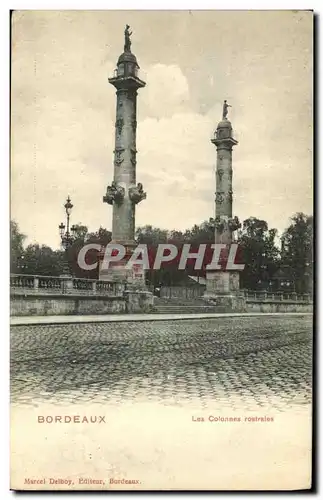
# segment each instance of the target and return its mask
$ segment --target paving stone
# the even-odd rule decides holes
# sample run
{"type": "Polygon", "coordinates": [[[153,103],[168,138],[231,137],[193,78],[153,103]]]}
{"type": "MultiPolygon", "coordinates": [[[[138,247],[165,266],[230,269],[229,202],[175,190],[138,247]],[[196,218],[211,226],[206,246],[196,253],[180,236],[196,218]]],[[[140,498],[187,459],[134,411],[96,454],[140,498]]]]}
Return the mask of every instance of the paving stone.
{"type": "Polygon", "coordinates": [[[240,404],[253,407],[271,404],[278,408],[289,403],[308,404],[311,400],[312,330],[311,316],[266,317],[197,319],[188,321],[133,322],[11,326],[11,403],[34,405],[41,401],[64,402],[94,401],[99,402],[114,401],[118,403],[138,397],[176,405],[189,401],[200,404],[227,404],[233,408],[240,404]]]}

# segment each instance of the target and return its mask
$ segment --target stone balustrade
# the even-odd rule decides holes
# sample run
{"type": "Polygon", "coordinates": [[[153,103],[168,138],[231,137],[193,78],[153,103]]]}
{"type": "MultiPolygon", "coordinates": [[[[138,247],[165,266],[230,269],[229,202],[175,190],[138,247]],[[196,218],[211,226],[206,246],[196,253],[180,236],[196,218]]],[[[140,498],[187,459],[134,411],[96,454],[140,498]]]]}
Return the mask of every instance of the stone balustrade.
{"type": "Polygon", "coordinates": [[[38,294],[79,295],[83,295],[122,296],[125,289],[125,285],[121,283],[110,282],[99,280],[76,278],[69,276],[45,276],[16,274],[10,275],[10,292],[14,294],[25,295],[38,294]]]}
{"type": "MultiPolygon", "coordinates": [[[[272,302],[301,303],[312,304],[313,300],[311,295],[307,294],[298,294],[294,292],[270,292],[264,291],[242,290],[240,292],[245,298],[247,302],[272,302]]],[[[202,297],[205,292],[205,288],[204,284],[199,286],[184,287],[182,286],[162,286],[159,293],[160,297],[170,299],[182,298],[183,299],[197,299],[202,297]]],[[[149,289],[152,293],[154,291],[154,287],[150,285],[149,289]]]]}
{"type": "Polygon", "coordinates": [[[243,290],[242,292],[247,302],[271,302],[302,303],[311,304],[313,301],[311,294],[298,294],[295,292],[275,292],[257,291],[243,290]]]}
{"type": "MultiPolygon", "coordinates": [[[[70,276],[48,276],[17,274],[10,275],[10,293],[20,295],[55,294],[59,295],[100,296],[122,297],[126,289],[125,283],[121,283],[81,278],[77,278],[70,276]]],[[[313,304],[312,296],[308,294],[298,294],[295,292],[269,292],[263,291],[241,290],[241,293],[245,298],[247,302],[271,302],[294,303],[313,304]]],[[[204,287],[199,288],[191,287],[162,287],[160,296],[172,298],[178,297],[189,298],[197,298],[203,295],[204,287]]]]}
{"type": "Polygon", "coordinates": [[[124,283],[112,282],[97,280],[75,278],[71,276],[41,276],[13,274],[10,278],[10,316],[47,316],[95,314],[111,314],[151,312],[153,305],[153,295],[148,292],[127,287],[124,283]]]}

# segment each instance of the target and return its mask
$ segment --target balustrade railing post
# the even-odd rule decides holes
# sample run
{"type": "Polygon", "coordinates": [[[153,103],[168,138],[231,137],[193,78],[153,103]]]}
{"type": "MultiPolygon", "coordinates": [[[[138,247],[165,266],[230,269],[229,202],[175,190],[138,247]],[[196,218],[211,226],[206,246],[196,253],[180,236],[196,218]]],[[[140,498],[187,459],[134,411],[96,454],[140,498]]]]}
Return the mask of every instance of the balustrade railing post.
{"type": "Polygon", "coordinates": [[[97,283],[98,282],[94,281],[92,283],[92,290],[93,294],[96,294],[97,290],[97,283]]]}
{"type": "Polygon", "coordinates": [[[34,289],[37,290],[38,290],[39,286],[39,279],[38,277],[34,277],[33,281],[34,289]]]}
{"type": "Polygon", "coordinates": [[[71,276],[62,276],[60,277],[61,281],[61,289],[63,294],[66,293],[71,293],[69,292],[73,291],[73,277],[71,276]]]}

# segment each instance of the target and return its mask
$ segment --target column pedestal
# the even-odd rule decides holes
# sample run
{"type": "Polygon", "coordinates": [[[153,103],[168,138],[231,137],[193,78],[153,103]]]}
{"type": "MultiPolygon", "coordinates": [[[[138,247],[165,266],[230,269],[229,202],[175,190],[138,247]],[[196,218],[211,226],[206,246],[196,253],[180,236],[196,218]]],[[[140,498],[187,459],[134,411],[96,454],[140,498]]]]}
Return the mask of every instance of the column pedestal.
{"type": "Polygon", "coordinates": [[[206,274],[206,290],[203,297],[206,301],[215,305],[225,312],[235,311],[236,312],[242,312],[246,310],[246,304],[244,295],[239,291],[239,272],[235,271],[208,271],[206,274]]]}
{"type": "Polygon", "coordinates": [[[140,264],[133,264],[131,268],[127,267],[127,264],[133,252],[133,248],[127,248],[127,249],[125,258],[115,262],[110,262],[107,270],[102,267],[103,259],[103,255],[100,256],[99,267],[99,279],[101,280],[114,282],[125,283],[128,290],[143,290],[146,288],[145,281],[145,271],[140,264]]]}
{"type": "Polygon", "coordinates": [[[127,285],[127,290],[123,293],[126,300],[126,312],[131,314],[136,313],[146,313],[153,312],[154,297],[153,293],[143,290],[131,290],[127,285]]]}

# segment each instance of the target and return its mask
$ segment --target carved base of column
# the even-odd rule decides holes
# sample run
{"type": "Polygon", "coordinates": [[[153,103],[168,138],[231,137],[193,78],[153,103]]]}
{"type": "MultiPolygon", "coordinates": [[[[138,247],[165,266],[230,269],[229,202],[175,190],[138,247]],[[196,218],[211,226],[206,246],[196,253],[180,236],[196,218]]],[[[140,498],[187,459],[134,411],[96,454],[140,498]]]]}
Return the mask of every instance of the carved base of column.
{"type": "Polygon", "coordinates": [[[245,298],[241,292],[240,294],[239,281],[239,272],[235,271],[212,271],[206,273],[206,290],[203,296],[204,300],[217,306],[225,312],[235,311],[238,312],[242,312],[246,310],[246,303],[245,298]]]}
{"type": "Polygon", "coordinates": [[[132,313],[148,313],[153,311],[154,297],[152,293],[144,290],[139,291],[137,290],[129,290],[129,289],[123,293],[126,300],[126,312],[131,314],[132,313]]]}
{"type": "Polygon", "coordinates": [[[145,282],[145,272],[142,266],[136,264],[130,268],[127,267],[128,260],[124,259],[117,262],[110,262],[108,269],[104,269],[102,265],[102,261],[100,262],[99,275],[99,279],[105,281],[125,283],[127,284],[127,290],[145,290],[146,287],[145,282]]]}
{"type": "Polygon", "coordinates": [[[204,294],[203,299],[210,305],[215,305],[219,310],[219,312],[246,312],[246,301],[244,295],[219,295],[219,294],[211,296],[204,294]]]}
{"type": "Polygon", "coordinates": [[[230,294],[239,292],[240,288],[239,271],[224,271],[220,270],[218,271],[208,271],[206,274],[206,293],[213,294],[230,294]]]}

